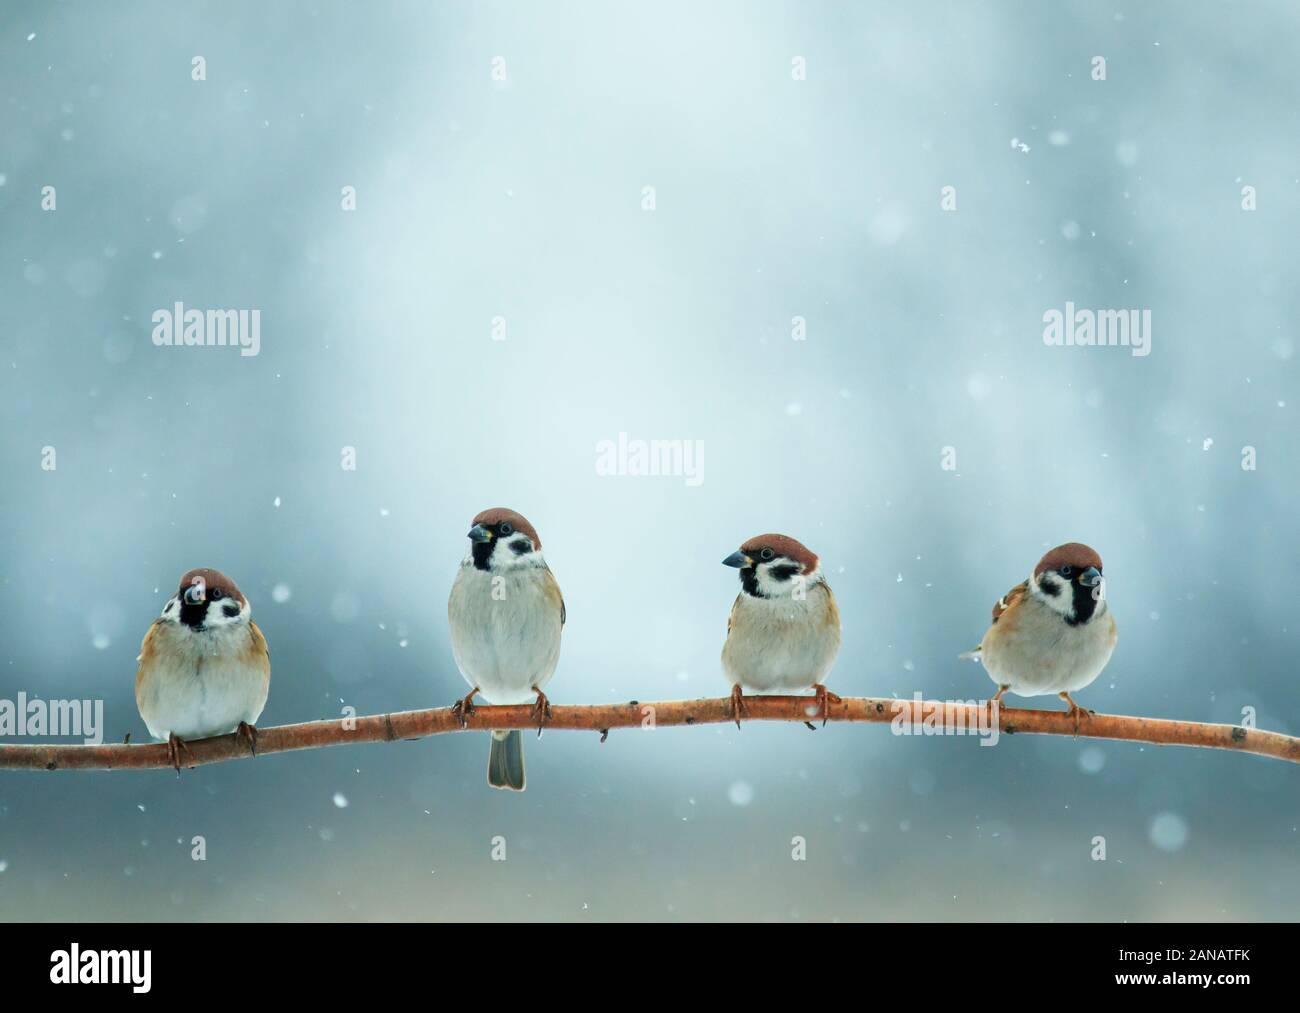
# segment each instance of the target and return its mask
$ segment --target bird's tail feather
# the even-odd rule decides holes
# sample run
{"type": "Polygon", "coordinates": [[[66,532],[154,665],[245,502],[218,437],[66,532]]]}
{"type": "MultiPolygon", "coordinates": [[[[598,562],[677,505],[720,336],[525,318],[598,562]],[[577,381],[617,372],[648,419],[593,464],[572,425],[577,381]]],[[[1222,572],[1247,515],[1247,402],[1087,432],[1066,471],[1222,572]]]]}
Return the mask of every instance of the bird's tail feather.
{"type": "Polygon", "coordinates": [[[523,791],[525,787],[525,772],[523,752],[523,737],[521,731],[516,729],[508,731],[492,731],[491,736],[491,743],[488,768],[488,783],[495,788],[523,791]]]}

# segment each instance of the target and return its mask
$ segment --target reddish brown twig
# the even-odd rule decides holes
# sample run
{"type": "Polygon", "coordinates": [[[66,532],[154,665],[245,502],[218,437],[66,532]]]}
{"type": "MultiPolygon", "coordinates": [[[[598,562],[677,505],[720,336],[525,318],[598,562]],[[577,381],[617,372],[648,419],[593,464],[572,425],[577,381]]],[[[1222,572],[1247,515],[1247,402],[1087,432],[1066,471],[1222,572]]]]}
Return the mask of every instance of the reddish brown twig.
{"type": "MultiPolygon", "coordinates": [[[[532,704],[512,706],[478,706],[471,714],[457,715],[450,707],[262,728],[258,728],[257,755],[354,743],[415,739],[442,733],[506,728],[535,729],[537,718],[532,704]]],[[[1095,714],[1078,726],[1077,737],[1216,748],[1252,753],[1300,763],[1300,738],[1237,726],[1138,717],[1095,714]]],[[[552,705],[547,730],[584,730],[598,733],[617,728],[655,728],[732,722],[733,713],[731,698],[578,706],[552,705]]],[[[171,767],[166,743],[135,745],[68,745],[0,744],[0,769],[111,770],[171,767]]],[[[987,729],[987,704],[849,697],[827,701],[827,719],[832,722],[871,722],[915,726],[918,735],[928,713],[936,729],[977,729],[982,716],[987,729]]],[[[1048,734],[1076,736],[1075,720],[1066,710],[1000,709],[998,725],[1001,735],[1048,734]]],[[[746,695],[743,721],[809,721],[811,713],[821,718],[815,697],[746,695]]],[[[234,734],[188,742],[189,762],[194,766],[250,757],[247,742],[234,734]]]]}

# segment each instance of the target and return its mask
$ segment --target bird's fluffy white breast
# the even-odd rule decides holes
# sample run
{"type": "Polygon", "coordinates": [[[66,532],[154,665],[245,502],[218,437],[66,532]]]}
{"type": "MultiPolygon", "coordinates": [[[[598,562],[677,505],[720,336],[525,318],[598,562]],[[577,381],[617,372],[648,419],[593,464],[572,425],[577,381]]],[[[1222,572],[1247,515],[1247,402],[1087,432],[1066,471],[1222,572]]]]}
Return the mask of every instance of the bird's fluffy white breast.
{"type": "Polygon", "coordinates": [[[1060,612],[1036,595],[1032,594],[1019,601],[1013,626],[1005,617],[991,627],[981,646],[981,659],[994,682],[999,685],[1009,685],[1012,692],[1027,696],[1073,692],[1089,685],[1103,670],[1113,652],[1115,623],[1108,609],[1101,608],[1088,623],[1073,625],[1065,622],[1060,612]]]}
{"type": "Polygon", "coordinates": [[[822,681],[833,663],[839,649],[841,636],[839,624],[830,618],[830,591],[823,582],[809,585],[802,601],[788,593],[780,597],[761,598],[742,593],[735,604],[730,630],[722,654],[723,668],[730,681],[760,692],[802,689],[822,681]]]}
{"type": "Polygon", "coordinates": [[[472,565],[462,565],[453,583],[448,610],[452,654],[462,675],[491,704],[527,703],[535,698],[532,687],[542,687],[551,678],[558,663],[562,623],[559,591],[549,570],[542,565],[512,567],[502,572],[481,571],[472,565]]]}
{"type": "Polygon", "coordinates": [[[233,732],[242,720],[255,725],[265,705],[268,692],[267,666],[250,657],[252,634],[247,622],[196,632],[179,623],[163,621],[154,629],[149,662],[137,684],[137,701],[142,717],[154,738],[165,739],[171,732],[183,739],[206,737],[233,732]]]}

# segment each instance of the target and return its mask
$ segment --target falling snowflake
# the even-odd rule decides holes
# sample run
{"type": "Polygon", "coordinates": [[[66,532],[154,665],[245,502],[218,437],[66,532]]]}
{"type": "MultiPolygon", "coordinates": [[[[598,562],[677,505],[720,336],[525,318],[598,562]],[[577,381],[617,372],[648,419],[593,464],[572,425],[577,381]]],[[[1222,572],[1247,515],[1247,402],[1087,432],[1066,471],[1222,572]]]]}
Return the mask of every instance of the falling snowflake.
{"type": "Polygon", "coordinates": [[[1177,852],[1185,846],[1189,835],[1188,825],[1182,817],[1174,813],[1165,811],[1154,817],[1149,827],[1149,838],[1156,847],[1167,852],[1177,852]]]}

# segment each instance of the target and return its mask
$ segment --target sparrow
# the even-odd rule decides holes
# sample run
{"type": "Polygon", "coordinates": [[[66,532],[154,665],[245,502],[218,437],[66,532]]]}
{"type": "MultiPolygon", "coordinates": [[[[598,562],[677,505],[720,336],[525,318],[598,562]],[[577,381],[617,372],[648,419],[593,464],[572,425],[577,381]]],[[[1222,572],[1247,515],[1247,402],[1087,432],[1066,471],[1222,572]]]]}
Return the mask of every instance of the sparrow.
{"type": "Polygon", "coordinates": [[[153,738],[167,741],[170,758],[179,775],[182,752],[188,752],[185,741],[236,732],[256,755],[257,731],[255,725],[264,708],[269,692],[270,665],[267,641],[251,617],[251,604],[230,578],[213,568],[196,568],[182,575],[176,594],[169,599],[143,639],[134,689],[139,712],[153,738]]]}
{"type": "MultiPolygon", "coordinates": [[[[474,711],[473,698],[478,693],[491,704],[506,705],[532,701],[539,736],[551,709],[542,689],[557,667],[566,611],[561,591],[542,554],[542,543],[534,526],[517,511],[495,507],[474,516],[468,536],[471,547],[454,579],[448,604],[450,639],[455,663],[472,690],[452,707],[462,721],[474,711]]],[[[523,791],[525,786],[522,732],[515,730],[492,730],[487,779],[491,787],[523,791]]]]}
{"type": "Polygon", "coordinates": [[[961,657],[979,659],[999,689],[993,699],[998,702],[1007,690],[1022,696],[1056,694],[1066,701],[1077,725],[1080,716],[1092,713],[1079,706],[1070,695],[1092,683],[1108,663],[1117,641],[1116,624],[1105,599],[1105,583],[1100,556],[1086,544],[1072,542],[1055,547],[1042,557],[1027,580],[1015,586],[992,607],[992,622],[979,647],[961,657]]]}
{"type": "Polygon", "coordinates": [[[819,567],[818,557],[797,540],[781,534],[765,534],[750,539],[722,561],[724,565],[738,568],[742,588],[731,609],[721,663],[732,686],[732,715],[738,726],[745,708],[742,687],[762,693],[812,688],[825,725],[829,702],[841,702],[821,684],[836,658],[841,642],[841,622],[835,598],[819,567]]]}

